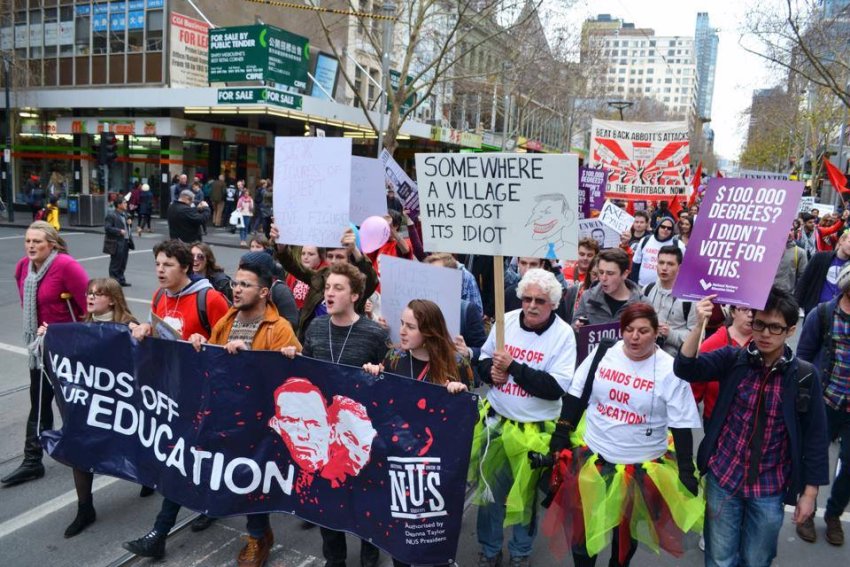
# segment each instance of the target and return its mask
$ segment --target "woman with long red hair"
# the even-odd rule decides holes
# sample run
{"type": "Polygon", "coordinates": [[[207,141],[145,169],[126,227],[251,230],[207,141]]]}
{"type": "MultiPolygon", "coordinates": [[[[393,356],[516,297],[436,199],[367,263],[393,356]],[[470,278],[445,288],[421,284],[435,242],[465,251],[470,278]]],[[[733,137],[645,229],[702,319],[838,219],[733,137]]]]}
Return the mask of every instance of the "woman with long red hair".
{"type": "Polygon", "coordinates": [[[472,382],[472,370],[468,360],[458,354],[447,328],[442,312],[437,304],[428,300],[414,299],[407,306],[402,314],[400,324],[400,344],[389,351],[382,364],[364,364],[364,370],[374,375],[386,371],[418,380],[446,386],[450,393],[466,391],[472,382]]]}

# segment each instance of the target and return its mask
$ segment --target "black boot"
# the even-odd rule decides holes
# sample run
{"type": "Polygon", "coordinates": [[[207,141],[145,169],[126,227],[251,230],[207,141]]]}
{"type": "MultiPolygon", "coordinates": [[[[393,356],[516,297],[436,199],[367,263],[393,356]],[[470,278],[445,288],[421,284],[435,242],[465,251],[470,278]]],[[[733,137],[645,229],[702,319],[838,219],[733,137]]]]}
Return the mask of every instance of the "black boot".
{"type": "Polygon", "coordinates": [[[190,523],[190,530],[193,532],[200,532],[205,530],[211,526],[217,519],[201,514],[190,523]]]}
{"type": "Polygon", "coordinates": [[[42,448],[36,432],[35,422],[31,424],[27,422],[27,435],[24,450],[24,459],[21,465],[11,473],[0,479],[0,483],[11,486],[44,477],[45,471],[42,461],[42,448]]]}
{"type": "Polygon", "coordinates": [[[123,548],[138,556],[159,559],[165,556],[165,547],[167,534],[161,533],[154,529],[144,536],[136,540],[122,543],[123,548]]]}
{"type": "Polygon", "coordinates": [[[64,538],[69,538],[73,537],[81,532],[95,521],[96,517],[96,513],[94,508],[92,502],[78,503],[78,511],[76,517],[66,529],[64,533],[64,538]]]}
{"type": "Polygon", "coordinates": [[[153,495],[155,491],[152,487],[144,486],[142,486],[139,493],[139,496],[143,498],[146,497],[153,495]]]}

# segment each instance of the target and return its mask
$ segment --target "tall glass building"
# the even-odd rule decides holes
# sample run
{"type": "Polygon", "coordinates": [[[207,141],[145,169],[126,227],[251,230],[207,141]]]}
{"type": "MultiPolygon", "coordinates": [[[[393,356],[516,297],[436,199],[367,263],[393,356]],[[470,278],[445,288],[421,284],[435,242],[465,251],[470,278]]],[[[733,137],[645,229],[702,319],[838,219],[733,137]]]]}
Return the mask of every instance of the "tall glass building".
{"type": "Polygon", "coordinates": [[[699,12],[697,16],[695,32],[695,49],[697,73],[697,117],[701,119],[710,120],[715,78],[719,37],[716,30],[710,26],[708,12],[699,12]]]}

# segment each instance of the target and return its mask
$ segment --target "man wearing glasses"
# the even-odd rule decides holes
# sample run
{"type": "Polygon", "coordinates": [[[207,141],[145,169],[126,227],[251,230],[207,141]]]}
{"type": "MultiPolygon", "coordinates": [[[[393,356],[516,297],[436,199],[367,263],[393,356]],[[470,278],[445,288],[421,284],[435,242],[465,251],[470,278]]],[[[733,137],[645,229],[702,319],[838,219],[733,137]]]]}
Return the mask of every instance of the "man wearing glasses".
{"type": "Polygon", "coordinates": [[[633,265],[630,278],[643,288],[657,280],[657,265],[658,253],[661,248],[668,245],[675,245],[679,247],[684,255],[685,245],[674,236],[674,222],[672,218],[663,217],[653,233],[643,238],[634,248],[633,265]]]}
{"type": "Polygon", "coordinates": [[[481,477],[478,487],[487,487],[479,496],[478,539],[481,546],[478,566],[497,566],[501,564],[504,527],[512,526],[512,536],[508,544],[512,566],[527,566],[536,533],[536,486],[540,478],[540,470],[531,471],[527,453],[547,448],[561,409],[561,400],[572,379],[575,362],[575,336],[569,325],[554,313],[561,299],[562,287],[551,272],[536,268],[527,271],[518,285],[517,294],[521,300],[522,308],[505,314],[504,331],[504,348],[496,349],[495,326],[481,350],[478,370],[482,380],[492,385],[487,394],[485,426],[490,448],[473,457],[481,460],[477,469],[481,477]],[[516,450],[507,454],[506,445],[516,450]],[[511,505],[506,506],[510,494],[511,505]]]}
{"type": "Polygon", "coordinates": [[[697,466],[706,478],[705,561],[707,567],[734,565],[769,566],[776,555],[779,532],[784,519],[784,504],[795,506],[793,522],[799,526],[808,521],[814,512],[818,487],[829,483],[827,425],[818,372],[812,365],[796,358],[785,342],[794,334],[799,316],[799,306],[790,294],[774,286],[763,310],[755,310],[752,322],[753,336],[746,348],[725,347],[696,357],[702,326],[712,316],[714,294],[696,304],[698,323],[684,341],[673,366],[676,375],[689,382],[719,381],[719,396],[697,455],[697,466]]]}

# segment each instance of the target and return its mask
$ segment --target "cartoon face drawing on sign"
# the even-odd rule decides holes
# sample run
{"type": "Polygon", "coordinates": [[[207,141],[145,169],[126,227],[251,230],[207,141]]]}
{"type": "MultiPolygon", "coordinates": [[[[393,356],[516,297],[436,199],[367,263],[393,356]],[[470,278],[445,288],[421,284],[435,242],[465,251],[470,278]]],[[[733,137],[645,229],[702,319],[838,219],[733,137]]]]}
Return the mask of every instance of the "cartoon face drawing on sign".
{"type": "Polygon", "coordinates": [[[569,205],[565,195],[558,193],[549,193],[536,196],[534,208],[526,224],[531,230],[531,239],[543,242],[533,256],[555,259],[559,256],[561,251],[568,245],[575,246],[576,242],[572,230],[576,219],[576,215],[569,205]],[[554,258],[550,257],[554,254],[554,258]]]}
{"type": "Polygon", "coordinates": [[[314,473],[320,470],[328,461],[330,440],[332,431],[325,399],[320,390],[308,380],[304,378],[289,378],[275,390],[275,416],[269,419],[269,426],[280,435],[287,447],[292,458],[301,469],[309,473],[314,473]]]}
{"type": "Polygon", "coordinates": [[[333,401],[328,411],[333,430],[330,448],[328,465],[322,469],[321,476],[331,481],[332,487],[337,487],[349,476],[357,476],[370,460],[372,444],[377,432],[374,428],[365,408],[362,404],[344,396],[334,396],[333,401]]]}

